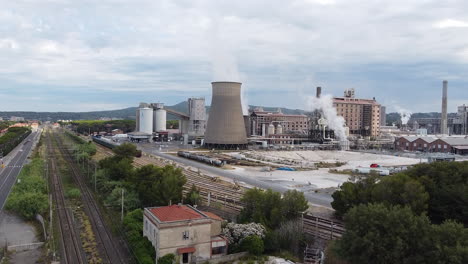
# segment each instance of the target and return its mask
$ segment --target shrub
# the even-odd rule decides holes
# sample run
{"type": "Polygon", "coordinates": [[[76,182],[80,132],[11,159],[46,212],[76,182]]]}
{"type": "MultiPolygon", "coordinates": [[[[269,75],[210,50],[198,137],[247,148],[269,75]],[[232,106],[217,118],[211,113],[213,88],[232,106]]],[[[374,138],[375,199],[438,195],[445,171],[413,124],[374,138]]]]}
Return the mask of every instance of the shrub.
{"type": "Polygon", "coordinates": [[[257,255],[255,256],[261,255],[264,251],[264,244],[262,239],[258,236],[257,236],[253,235],[255,236],[249,236],[242,240],[241,245],[241,249],[244,251],[246,251],[253,255],[257,255]]]}
{"type": "Polygon", "coordinates": [[[68,190],[66,194],[66,197],[71,199],[75,199],[79,198],[81,194],[80,190],[76,188],[71,188],[73,189],[68,190]]]}
{"type": "Polygon", "coordinates": [[[167,254],[162,257],[158,259],[158,264],[171,264],[173,263],[175,259],[175,255],[173,254],[167,254]]]}

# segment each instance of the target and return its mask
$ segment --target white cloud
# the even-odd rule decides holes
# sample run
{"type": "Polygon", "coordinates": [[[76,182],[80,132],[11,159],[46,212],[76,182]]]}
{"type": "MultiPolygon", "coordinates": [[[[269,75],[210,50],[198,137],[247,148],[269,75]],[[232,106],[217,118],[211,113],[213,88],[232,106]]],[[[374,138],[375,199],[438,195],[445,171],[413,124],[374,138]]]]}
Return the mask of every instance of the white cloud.
{"type": "Polygon", "coordinates": [[[448,28],[467,28],[468,26],[468,22],[463,21],[459,20],[451,19],[444,19],[446,20],[441,20],[435,23],[434,26],[434,27],[443,29],[448,28]]]}
{"type": "MultiPolygon", "coordinates": [[[[249,92],[262,89],[273,91],[289,90],[292,94],[310,76],[317,72],[352,72],[355,66],[381,64],[391,65],[425,63],[445,64],[468,63],[468,34],[450,30],[436,30],[432,28],[465,27],[467,23],[460,20],[437,20],[441,17],[465,17],[468,6],[464,1],[446,3],[430,0],[419,1],[299,0],[292,1],[274,0],[241,1],[181,0],[141,0],[135,1],[113,0],[66,0],[44,1],[16,0],[18,1],[3,1],[0,16],[0,64],[9,66],[0,68],[0,80],[42,86],[61,86],[64,91],[76,89],[77,86],[104,92],[125,92],[184,91],[195,95],[205,88],[218,72],[238,72],[237,78],[248,82],[249,92]]],[[[462,76],[460,81],[467,81],[463,73],[431,72],[429,76],[462,76]]]]}

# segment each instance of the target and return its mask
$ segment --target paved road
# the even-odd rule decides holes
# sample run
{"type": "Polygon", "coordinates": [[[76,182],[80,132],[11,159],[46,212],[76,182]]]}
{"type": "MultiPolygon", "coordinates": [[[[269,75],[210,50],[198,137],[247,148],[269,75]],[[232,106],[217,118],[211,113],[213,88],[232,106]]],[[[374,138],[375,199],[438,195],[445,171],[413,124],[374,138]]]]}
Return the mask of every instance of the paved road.
{"type": "MultiPolygon", "coordinates": [[[[217,175],[246,183],[253,186],[265,189],[271,189],[282,193],[291,190],[280,183],[262,181],[251,177],[244,176],[238,175],[228,171],[201,163],[171,155],[160,152],[154,149],[154,147],[150,147],[142,145],[137,146],[144,152],[156,155],[161,157],[167,159],[189,166],[197,168],[201,170],[201,172],[217,175]]],[[[330,195],[326,194],[314,193],[304,193],[305,196],[310,203],[317,205],[326,207],[331,208],[331,203],[333,199],[330,195]]]]}
{"type": "Polygon", "coordinates": [[[15,184],[17,176],[18,176],[30,152],[34,142],[39,134],[38,132],[32,132],[23,142],[18,145],[19,151],[14,150],[8,154],[13,156],[5,168],[0,168],[0,215],[1,215],[4,205],[13,185],[15,184]]]}

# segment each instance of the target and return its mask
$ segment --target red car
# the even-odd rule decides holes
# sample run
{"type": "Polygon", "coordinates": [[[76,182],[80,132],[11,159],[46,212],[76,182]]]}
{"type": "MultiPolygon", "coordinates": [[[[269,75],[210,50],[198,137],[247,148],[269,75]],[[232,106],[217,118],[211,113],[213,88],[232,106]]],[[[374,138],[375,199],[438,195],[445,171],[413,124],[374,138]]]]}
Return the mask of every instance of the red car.
{"type": "Polygon", "coordinates": [[[376,168],[380,167],[380,165],[373,163],[375,164],[371,164],[370,167],[372,168],[376,168]]]}

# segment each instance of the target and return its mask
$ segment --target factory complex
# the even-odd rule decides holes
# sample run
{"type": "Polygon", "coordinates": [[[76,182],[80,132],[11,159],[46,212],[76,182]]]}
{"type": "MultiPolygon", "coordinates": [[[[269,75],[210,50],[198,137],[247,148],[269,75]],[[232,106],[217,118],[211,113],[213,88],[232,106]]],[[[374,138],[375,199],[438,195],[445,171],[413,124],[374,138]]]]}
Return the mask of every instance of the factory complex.
{"type": "Polygon", "coordinates": [[[468,109],[465,105],[458,107],[457,116],[449,118],[447,112],[448,81],[443,81],[442,92],[442,111],[441,118],[436,118],[427,123],[414,121],[407,115],[401,120],[409,119],[409,122],[388,126],[386,122],[386,107],[381,105],[375,97],[371,99],[357,98],[355,89],[346,89],[341,97],[322,96],[322,87],[316,87],[316,95],[312,102],[312,110],[285,114],[280,107],[275,111],[267,111],[262,107],[254,107],[243,112],[241,97],[242,91],[242,83],[221,81],[211,83],[212,95],[211,105],[208,112],[204,97],[192,97],[187,100],[188,111],[184,112],[164,107],[164,103],[141,103],[136,111],[136,130],[128,135],[129,140],[139,142],[167,142],[173,140],[180,140],[181,144],[208,149],[231,150],[260,149],[285,149],[283,148],[340,150],[357,149],[384,149],[396,151],[442,152],[466,155],[466,138],[456,138],[467,134],[468,109]],[[167,128],[168,114],[179,123],[177,128],[167,128]]]}

